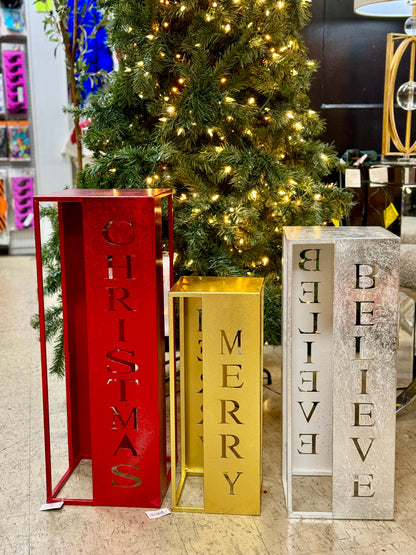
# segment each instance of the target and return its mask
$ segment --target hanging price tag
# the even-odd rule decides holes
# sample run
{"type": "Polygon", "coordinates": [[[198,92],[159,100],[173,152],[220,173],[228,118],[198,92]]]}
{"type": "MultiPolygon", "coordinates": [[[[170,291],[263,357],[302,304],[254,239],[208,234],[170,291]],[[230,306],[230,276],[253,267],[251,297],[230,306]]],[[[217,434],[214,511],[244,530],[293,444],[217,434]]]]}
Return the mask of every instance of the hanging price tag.
{"type": "Polygon", "coordinates": [[[386,229],[396,220],[399,214],[398,213],[393,203],[389,203],[391,204],[384,210],[384,224],[386,229]]]}

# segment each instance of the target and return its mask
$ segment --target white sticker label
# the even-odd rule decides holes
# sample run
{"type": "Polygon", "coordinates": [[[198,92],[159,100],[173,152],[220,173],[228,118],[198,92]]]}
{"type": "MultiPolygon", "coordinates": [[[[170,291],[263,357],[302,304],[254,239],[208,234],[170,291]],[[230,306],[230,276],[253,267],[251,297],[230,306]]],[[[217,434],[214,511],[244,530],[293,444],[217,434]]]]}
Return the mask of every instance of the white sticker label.
{"type": "Polygon", "coordinates": [[[163,508],[153,511],[146,511],[146,515],[147,515],[149,519],[153,519],[158,518],[171,514],[171,511],[169,509],[165,508],[163,508]]]}
{"type": "Polygon", "coordinates": [[[370,187],[382,187],[388,184],[388,167],[384,166],[380,167],[374,167],[369,169],[369,175],[370,187]]]}
{"type": "Polygon", "coordinates": [[[59,501],[61,502],[47,503],[43,504],[40,508],[41,511],[50,510],[54,510],[59,509],[64,505],[64,501],[59,501]]]}
{"type": "Polygon", "coordinates": [[[359,169],[346,169],[345,172],[345,187],[348,188],[360,188],[361,186],[361,173],[359,169]]]}
{"type": "Polygon", "coordinates": [[[23,226],[26,227],[28,227],[31,223],[34,217],[34,215],[33,213],[29,213],[23,222],[23,226]]]}
{"type": "Polygon", "coordinates": [[[24,101],[24,94],[23,87],[21,86],[17,88],[17,98],[19,103],[23,103],[24,101]]]}

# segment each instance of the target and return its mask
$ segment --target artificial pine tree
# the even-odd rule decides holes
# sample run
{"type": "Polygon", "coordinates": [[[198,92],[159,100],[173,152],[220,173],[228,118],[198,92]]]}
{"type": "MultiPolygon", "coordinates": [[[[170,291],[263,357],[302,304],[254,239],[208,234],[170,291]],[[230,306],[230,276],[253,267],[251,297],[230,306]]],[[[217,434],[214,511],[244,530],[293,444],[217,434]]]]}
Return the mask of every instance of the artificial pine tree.
{"type": "MultiPolygon", "coordinates": [[[[104,46],[105,34],[101,13],[98,11],[94,0],[52,0],[52,9],[43,20],[46,35],[50,40],[63,48],[68,84],[68,93],[70,105],[67,111],[72,111],[74,116],[74,131],[76,143],[76,165],[77,171],[75,185],[79,183],[79,175],[83,161],[80,118],[80,108],[89,91],[98,87],[107,73],[105,69],[110,67],[111,52],[104,46]],[[91,49],[101,45],[100,60],[101,69],[97,69],[97,60],[92,60],[91,49]]],[[[54,302],[45,309],[45,326],[46,340],[53,344],[53,357],[50,372],[61,377],[64,375],[64,343],[62,309],[58,210],[54,207],[41,207],[40,216],[48,218],[51,225],[51,234],[42,247],[42,261],[44,272],[44,295],[54,297],[54,302]]],[[[31,320],[32,327],[39,330],[39,315],[35,314],[31,320]]]]}
{"type": "Polygon", "coordinates": [[[348,210],[349,198],[343,190],[322,181],[338,163],[334,150],[316,139],[323,129],[322,119],[310,107],[308,95],[310,79],[317,66],[308,56],[300,34],[310,17],[310,0],[102,0],[101,5],[111,16],[108,29],[110,45],[119,56],[119,69],[113,72],[106,87],[93,98],[85,113],[92,121],[84,141],[96,160],[81,174],[81,186],[91,188],[169,187],[175,189],[175,242],[177,275],[261,276],[266,278],[265,299],[265,340],[274,343],[280,340],[279,305],[282,227],[286,225],[319,225],[332,219],[341,220],[348,210]]]}

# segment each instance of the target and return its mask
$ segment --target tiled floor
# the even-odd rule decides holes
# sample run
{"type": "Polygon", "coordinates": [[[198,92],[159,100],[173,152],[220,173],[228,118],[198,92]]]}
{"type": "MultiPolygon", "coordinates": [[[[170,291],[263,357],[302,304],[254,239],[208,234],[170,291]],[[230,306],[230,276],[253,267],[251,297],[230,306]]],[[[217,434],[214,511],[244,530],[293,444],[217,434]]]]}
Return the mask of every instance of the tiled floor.
{"type": "MultiPolygon", "coordinates": [[[[280,349],[269,349],[265,356],[265,365],[273,372],[273,384],[264,389],[264,474],[261,517],[177,513],[149,521],[144,509],[97,507],[65,506],[59,511],[40,512],[39,508],[45,500],[41,387],[39,347],[35,333],[30,327],[29,318],[36,310],[35,262],[33,257],[2,257],[0,261],[0,553],[22,555],[30,553],[35,555],[84,553],[89,554],[199,554],[214,553],[231,555],[236,553],[257,554],[357,553],[366,555],[385,553],[416,554],[416,403],[403,411],[397,419],[396,508],[395,521],[339,521],[289,520],[286,516],[281,480],[280,389],[280,349]]],[[[54,421],[58,422],[63,406],[54,406],[54,421]]],[[[163,504],[170,507],[170,491],[163,504]]]]}

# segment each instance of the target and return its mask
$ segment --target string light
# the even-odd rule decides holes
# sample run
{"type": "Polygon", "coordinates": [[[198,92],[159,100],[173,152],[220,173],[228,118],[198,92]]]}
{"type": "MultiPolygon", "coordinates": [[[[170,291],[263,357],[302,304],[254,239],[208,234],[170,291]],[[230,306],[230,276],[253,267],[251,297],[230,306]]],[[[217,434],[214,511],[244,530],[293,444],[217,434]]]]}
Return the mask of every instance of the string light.
{"type": "Polygon", "coordinates": [[[224,173],[228,174],[230,173],[232,169],[231,166],[226,166],[224,169],[224,173]]]}

